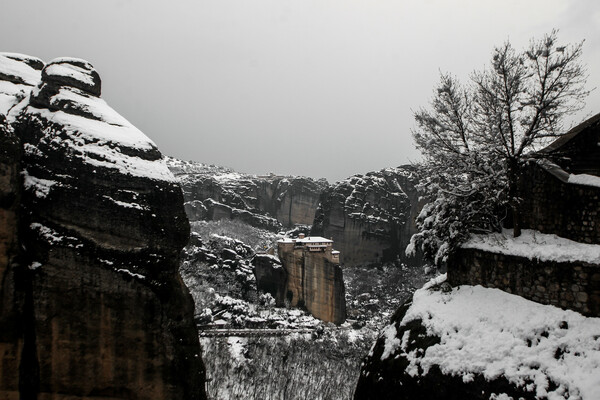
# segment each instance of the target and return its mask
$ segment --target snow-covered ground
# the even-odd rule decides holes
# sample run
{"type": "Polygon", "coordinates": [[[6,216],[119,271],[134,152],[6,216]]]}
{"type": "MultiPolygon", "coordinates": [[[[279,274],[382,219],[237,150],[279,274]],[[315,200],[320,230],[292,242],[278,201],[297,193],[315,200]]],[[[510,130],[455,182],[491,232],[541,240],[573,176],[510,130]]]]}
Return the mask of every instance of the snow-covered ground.
{"type": "Polygon", "coordinates": [[[413,320],[421,320],[429,335],[441,337],[440,343],[427,348],[425,352],[414,350],[406,353],[408,334],[399,339],[392,324],[382,332],[386,338],[384,359],[399,349],[411,361],[406,373],[414,376],[419,374],[419,367],[426,373],[433,365],[438,365],[445,374],[462,376],[465,382],[471,381],[474,374],[482,375],[489,380],[502,376],[518,386],[523,386],[538,397],[552,400],[563,399],[595,400],[600,399],[600,318],[587,318],[578,313],[546,305],[542,305],[502,291],[478,286],[461,286],[449,292],[428,290],[435,283],[441,283],[440,279],[415,292],[412,304],[401,322],[402,326],[413,320]]]}

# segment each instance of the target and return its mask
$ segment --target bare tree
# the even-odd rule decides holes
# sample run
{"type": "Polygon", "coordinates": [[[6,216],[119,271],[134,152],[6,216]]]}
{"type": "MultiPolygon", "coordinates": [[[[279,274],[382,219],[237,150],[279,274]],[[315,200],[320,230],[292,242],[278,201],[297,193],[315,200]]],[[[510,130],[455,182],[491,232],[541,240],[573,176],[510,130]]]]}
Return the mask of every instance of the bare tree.
{"type": "Polygon", "coordinates": [[[474,231],[499,229],[501,216],[498,211],[504,207],[511,211],[515,237],[520,235],[519,200],[517,190],[522,167],[534,151],[562,133],[564,118],[581,109],[589,92],[586,88],[587,72],[581,61],[583,43],[559,46],[555,29],[540,40],[532,40],[524,51],[517,53],[509,42],[494,49],[489,67],[472,73],[470,81],[465,87],[449,74],[443,74],[429,107],[415,113],[417,129],[412,132],[416,145],[425,158],[420,168],[424,179],[421,187],[431,200],[417,222],[421,231],[412,240],[411,247],[420,246],[426,254],[439,261],[443,260],[449,251],[474,231]]]}

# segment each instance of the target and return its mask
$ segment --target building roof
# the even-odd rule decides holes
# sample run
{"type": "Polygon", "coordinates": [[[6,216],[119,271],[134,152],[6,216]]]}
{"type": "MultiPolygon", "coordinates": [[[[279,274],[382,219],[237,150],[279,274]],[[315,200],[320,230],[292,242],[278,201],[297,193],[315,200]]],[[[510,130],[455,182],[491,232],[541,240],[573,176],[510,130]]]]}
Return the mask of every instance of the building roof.
{"type": "Polygon", "coordinates": [[[558,150],[582,132],[591,127],[600,123],[600,112],[594,116],[586,120],[573,128],[546,147],[538,152],[540,153],[550,153],[558,150]]]}
{"type": "Polygon", "coordinates": [[[299,243],[308,245],[312,244],[321,243],[333,243],[333,241],[319,236],[309,236],[301,239],[299,238],[295,239],[289,238],[283,238],[279,240],[278,239],[278,243],[299,243]]]}

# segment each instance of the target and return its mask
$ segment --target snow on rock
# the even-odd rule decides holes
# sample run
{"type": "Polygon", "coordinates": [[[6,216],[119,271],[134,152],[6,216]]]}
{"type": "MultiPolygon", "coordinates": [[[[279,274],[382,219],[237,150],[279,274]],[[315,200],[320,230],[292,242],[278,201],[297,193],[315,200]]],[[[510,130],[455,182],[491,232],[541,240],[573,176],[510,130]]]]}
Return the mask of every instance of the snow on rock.
{"type": "Polygon", "coordinates": [[[18,55],[15,53],[0,53],[0,76],[2,80],[18,84],[23,84],[33,86],[39,82],[40,78],[40,70],[39,65],[44,66],[42,61],[31,57],[27,58],[23,55],[18,55]],[[33,63],[33,67],[31,61],[25,62],[28,60],[36,60],[40,63],[33,63]]]}
{"type": "Polygon", "coordinates": [[[238,361],[244,361],[245,359],[244,355],[245,349],[246,339],[239,337],[228,337],[227,341],[230,353],[232,358],[238,361]]]}
{"type": "Polygon", "coordinates": [[[524,257],[531,259],[538,259],[542,261],[571,262],[584,262],[594,264],[600,263],[600,245],[588,244],[581,243],[566,239],[553,234],[543,234],[534,230],[525,229],[520,236],[516,238],[512,236],[512,230],[505,230],[501,233],[483,234],[472,235],[470,239],[462,245],[463,248],[477,249],[509,255],[524,257]]]}
{"type": "Polygon", "coordinates": [[[41,73],[40,71],[44,65],[42,61],[36,58],[14,53],[0,53],[0,115],[7,115],[13,107],[26,97],[33,87],[40,81],[41,73]]]}
{"type": "MultiPolygon", "coordinates": [[[[427,335],[441,337],[440,343],[427,348],[425,352],[413,351],[405,355],[409,361],[408,374],[415,375],[422,371],[425,376],[431,367],[438,366],[444,374],[467,376],[471,374],[483,375],[488,381],[502,376],[519,387],[528,381],[527,391],[535,391],[537,397],[556,399],[600,399],[600,318],[585,318],[578,313],[532,302],[517,296],[495,289],[484,288],[480,286],[462,286],[449,293],[422,288],[415,293],[412,304],[401,321],[401,327],[414,320],[421,320],[427,331],[427,335]]],[[[402,343],[394,336],[391,340],[386,339],[386,350],[389,342],[390,353],[396,352],[402,343]]]]}
{"type": "Polygon", "coordinates": [[[101,87],[99,74],[95,70],[91,64],[87,61],[75,58],[62,57],[53,60],[45,66],[42,72],[42,81],[60,85],[71,86],[77,88],[95,96],[100,96],[101,92],[101,87]]]}
{"type": "Polygon", "coordinates": [[[32,176],[25,169],[22,173],[24,178],[23,183],[24,189],[32,192],[36,197],[40,198],[44,198],[49,195],[51,188],[55,185],[59,183],[57,181],[39,178],[32,176]]]}

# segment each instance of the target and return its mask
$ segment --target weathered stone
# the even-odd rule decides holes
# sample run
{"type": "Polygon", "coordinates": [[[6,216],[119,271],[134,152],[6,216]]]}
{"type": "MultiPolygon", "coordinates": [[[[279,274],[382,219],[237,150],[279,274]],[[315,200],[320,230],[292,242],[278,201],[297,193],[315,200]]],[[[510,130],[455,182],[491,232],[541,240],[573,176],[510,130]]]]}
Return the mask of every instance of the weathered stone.
{"type": "Polygon", "coordinates": [[[277,306],[283,306],[285,298],[286,290],[287,274],[281,263],[276,257],[266,254],[256,254],[253,260],[253,264],[255,268],[255,273],[257,290],[271,294],[275,300],[277,306]]]}
{"type": "Polygon", "coordinates": [[[576,299],[580,302],[584,303],[588,301],[588,294],[584,292],[580,292],[576,295],[576,299]]]}
{"type": "Polygon", "coordinates": [[[572,309],[588,316],[596,317],[600,316],[600,303],[593,300],[593,295],[600,292],[600,280],[594,281],[593,277],[598,273],[599,265],[588,264],[581,262],[575,263],[552,261],[536,261],[523,257],[494,253],[482,250],[461,248],[448,259],[448,280],[452,286],[469,285],[481,285],[487,287],[495,287],[503,290],[543,304],[557,304],[564,308],[572,309]],[[494,280],[493,276],[510,277],[516,277],[510,279],[494,280]],[[475,260],[481,260],[479,267],[474,267],[475,260]]]}
{"type": "Polygon", "coordinates": [[[291,242],[283,245],[280,243],[278,247],[278,255],[286,272],[287,277],[285,298],[291,307],[305,307],[315,317],[324,321],[340,324],[344,322],[346,317],[345,289],[342,271],[339,261],[335,262],[331,257],[330,253],[322,252],[312,252],[307,249],[296,246],[291,242]]]}
{"type": "Polygon", "coordinates": [[[405,250],[413,233],[416,233],[415,219],[422,205],[415,187],[415,178],[411,165],[354,176],[339,182],[323,192],[313,225],[312,234],[333,239],[341,253],[341,261],[343,265],[348,266],[386,261],[395,261],[398,257],[404,262],[411,264],[420,264],[420,257],[406,257],[405,250]]]}
{"type": "Polygon", "coordinates": [[[38,87],[28,102],[12,108],[8,123],[3,125],[2,150],[8,149],[9,157],[0,160],[0,193],[10,193],[3,201],[4,209],[14,213],[16,200],[20,211],[6,220],[18,221],[17,228],[7,223],[4,258],[9,264],[1,264],[0,351],[0,398],[105,399],[204,399],[204,373],[193,315],[193,302],[178,273],[180,251],[188,239],[189,226],[184,211],[181,190],[152,142],[96,96],[100,94],[100,77],[89,63],[74,59],[54,60],[44,68],[38,87]],[[4,145],[8,138],[21,140],[17,148],[4,145]],[[19,171],[23,177],[23,190],[20,199],[21,183],[13,177],[19,171]],[[18,253],[14,255],[14,243],[19,243],[18,253]],[[6,170],[1,163],[8,159],[6,170]]]}
{"type": "Polygon", "coordinates": [[[321,191],[328,186],[327,181],[301,177],[288,177],[273,175],[258,176],[237,173],[229,169],[193,162],[186,162],[171,158],[167,159],[169,167],[181,184],[186,202],[186,210],[191,220],[237,219],[254,226],[278,232],[283,227],[292,227],[298,224],[309,225],[313,223],[321,191]],[[202,202],[207,211],[198,210],[198,202],[202,202]]]}

